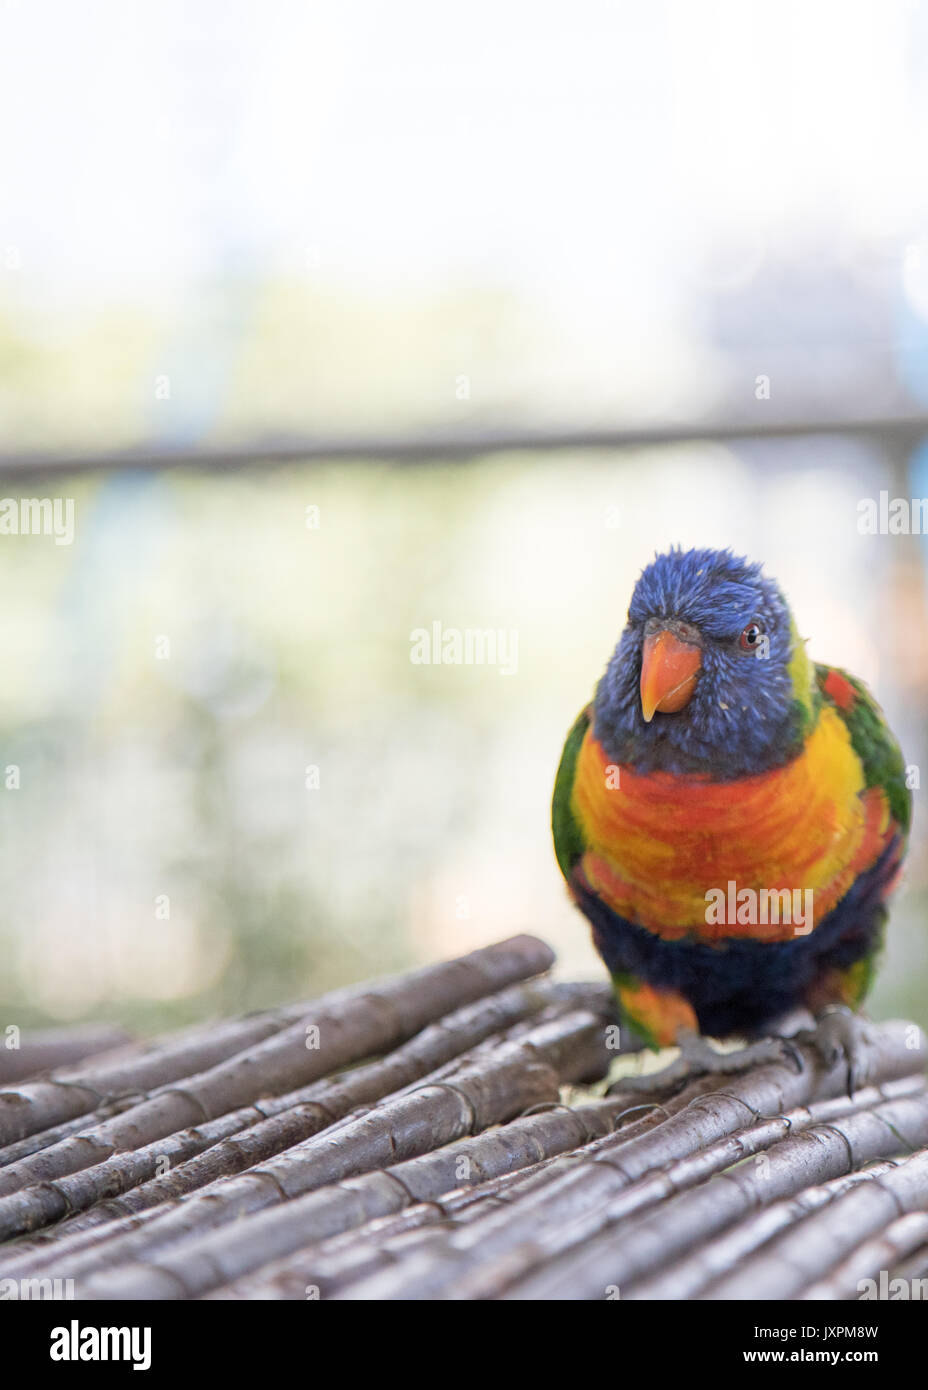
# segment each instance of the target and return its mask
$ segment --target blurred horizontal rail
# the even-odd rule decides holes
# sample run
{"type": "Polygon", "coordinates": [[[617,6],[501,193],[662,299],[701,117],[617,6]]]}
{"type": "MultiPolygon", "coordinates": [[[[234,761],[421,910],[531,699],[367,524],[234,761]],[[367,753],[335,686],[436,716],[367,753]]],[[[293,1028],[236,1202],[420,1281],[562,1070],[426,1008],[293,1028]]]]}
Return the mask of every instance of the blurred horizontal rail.
{"type": "Polygon", "coordinates": [[[267,437],[232,446],[186,446],[146,444],[121,450],[73,453],[55,451],[0,453],[0,477],[47,477],[85,472],[122,470],[155,471],[174,468],[221,471],[311,462],[359,461],[366,460],[402,463],[471,459],[506,452],[607,451],[658,447],[682,443],[738,441],[846,435],[890,438],[911,448],[928,433],[928,415],[908,416],[816,418],[762,420],[760,411],[754,417],[725,421],[691,421],[663,425],[594,429],[494,428],[437,433],[372,436],[267,437]]]}

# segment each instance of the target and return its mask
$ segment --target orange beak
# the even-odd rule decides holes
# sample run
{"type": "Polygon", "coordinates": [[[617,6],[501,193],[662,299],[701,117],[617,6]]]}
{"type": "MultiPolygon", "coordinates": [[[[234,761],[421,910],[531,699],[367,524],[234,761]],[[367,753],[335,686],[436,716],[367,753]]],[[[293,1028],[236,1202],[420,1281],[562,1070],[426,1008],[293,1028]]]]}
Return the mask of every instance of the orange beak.
{"type": "Polygon", "coordinates": [[[646,638],[643,648],[640,690],[642,713],[646,722],[650,722],[656,712],[669,713],[677,712],[687,704],[692,695],[701,666],[701,653],[698,646],[682,641],[666,629],[646,638]]]}

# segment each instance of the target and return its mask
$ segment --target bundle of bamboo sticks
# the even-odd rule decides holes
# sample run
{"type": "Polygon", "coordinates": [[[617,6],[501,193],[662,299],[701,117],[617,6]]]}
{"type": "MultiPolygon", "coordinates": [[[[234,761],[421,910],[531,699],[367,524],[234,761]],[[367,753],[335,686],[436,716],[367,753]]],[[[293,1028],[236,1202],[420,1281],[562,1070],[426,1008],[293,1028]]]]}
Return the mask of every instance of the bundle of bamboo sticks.
{"type": "Polygon", "coordinates": [[[868,1277],[928,1277],[928,1096],[925,1037],[912,1023],[871,1027],[866,1084],[850,1097],[843,1060],[827,1067],[813,1046],[735,1076],[705,1075],[649,1098],[614,1076],[634,1064],[618,1054],[616,1020],[607,986],[555,982],[550,948],[531,936],[518,936],[437,966],[144,1044],[89,1030],[33,1047],[43,1073],[30,1079],[27,1050],[0,1075],[0,1295],[63,1289],[80,1299],[352,1299],[855,1298],[868,1277]]]}

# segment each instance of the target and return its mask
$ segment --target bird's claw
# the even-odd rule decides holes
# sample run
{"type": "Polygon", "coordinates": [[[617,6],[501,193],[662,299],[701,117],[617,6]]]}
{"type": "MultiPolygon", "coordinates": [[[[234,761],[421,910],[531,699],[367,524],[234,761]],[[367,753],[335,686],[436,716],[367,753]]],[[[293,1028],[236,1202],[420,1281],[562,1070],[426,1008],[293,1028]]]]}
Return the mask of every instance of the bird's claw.
{"type": "Polygon", "coordinates": [[[655,1071],[621,1076],[608,1087],[607,1095],[630,1093],[649,1096],[675,1090],[692,1077],[689,1065],[681,1055],[665,1066],[655,1071]]]}
{"type": "Polygon", "coordinates": [[[867,1021],[844,1005],[829,1006],[816,1016],[815,1028],[802,1030],[793,1035],[793,1041],[805,1044],[815,1049],[826,1069],[830,1071],[844,1058],[847,1068],[847,1094],[852,1095],[867,1082],[869,1075],[869,1046],[872,1040],[867,1021]]]}
{"type": "Polygon", "coordinates": [[[729,1075],[771,1062],[782,1062],[786,1057],[800,1073],[806,1064],[800,1048],[804,1045],[814,1049],[826,1070],[831,1071],[843,1058],[847,1068],[847,1094],[852,1095],[867,1082],[869,1074],[869,1046],[871,1039],[866,1021],[846,1006],[834,1005],[825,1009],[815,1018],[815,1027],[802,1029],[788,1036],[776,1034],[729,1052],[718,1051],[706,1038],[694,1033],[685,1033],[678,1038],[679,1056],[667,1066],[655,1072],[619,1078],[609,1091],[651,1094],[679,1088],[684,1083],[704,1075],[729,1075]]]}
{"type": "Polygon", "coordinates": [[[619,1078],[609,1090],[614,1093],[627,1091],[640,1094],[652,1094],[679,1087],[683,1083],[705,1075],[730,1075],[772,1062],[782,1062],[786,1055],[799,1072],[803,1066],[802,1056],[791,1039],[778,1036],[765,1038],[728,1052],[719,1051],[705,1038],[698,1034],[687,1032],[678,1037],[679,1056],[665,1067],[657,1071],[619,1078]]]}

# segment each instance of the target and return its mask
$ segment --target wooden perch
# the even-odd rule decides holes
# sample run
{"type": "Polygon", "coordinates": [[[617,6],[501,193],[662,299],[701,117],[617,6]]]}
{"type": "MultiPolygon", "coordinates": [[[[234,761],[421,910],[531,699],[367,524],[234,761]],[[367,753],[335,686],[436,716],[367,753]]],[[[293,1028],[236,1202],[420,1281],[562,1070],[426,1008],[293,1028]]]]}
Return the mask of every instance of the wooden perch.
{"type": "Polygon", "coordinates": [[[17,1047],[0,1047],[0,1085],[5,1086],[55,1068],[62,1068],[129,1043],[131,1037],[122,1029],[106,1025],[87,1025],[76,1028],[28,1032],[17,1047]]]}
{"type": "Polygon", "coordinates": [[[104,1130],[88,1128],[71,1141],[59,1143],[0,1170],[0,1194],[22,1191],[22,1197],[6,1199],[0,1195],[0,1228],[10,1232],[30,1229],[134,1187],[134,1198],[111,1210],[113,1214],[140,1210],[191,1191],[219,1177],[238,1172],[317,1133],[357,1108],[411,1084],[441,1063],[453,1060],[466,1048],[560,1000],[570,1001],[577,991],[540,981],[536,986],[516,986],[449,1015],[383,1059],[338,1077],[299,1089],[279,1098],[269,1097],[203,1125],[189,1127],[134,1150],[114,1152],[112,1123],[104,1130]],[[53,1187],[41,1186],[51,1179],[58,1179],[53,1187]]]}
{"type": "Polygon", "coordinates": [[[78,1298],[592,1299],[849,1298],[928,1268],[928,1095],[925,1038],[911,1023],[872,1026],[864,1087],[849,1097],[844,1059],[826,1067],[812,1045],[736,1075],[707,1075],[649,1097],[613,1081],[617,1028],[607,987],[554,983],[546,974],[554,959],[544,943],[522,936],[407,975],[143,1044],[85,1030],[41,1055],[46,1076],[5,1075],[0,1098],[0,1280],[71,1279],[78,1298]]]}

